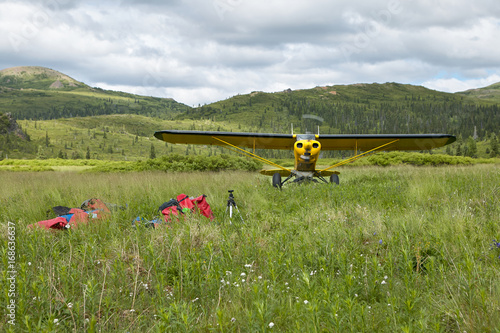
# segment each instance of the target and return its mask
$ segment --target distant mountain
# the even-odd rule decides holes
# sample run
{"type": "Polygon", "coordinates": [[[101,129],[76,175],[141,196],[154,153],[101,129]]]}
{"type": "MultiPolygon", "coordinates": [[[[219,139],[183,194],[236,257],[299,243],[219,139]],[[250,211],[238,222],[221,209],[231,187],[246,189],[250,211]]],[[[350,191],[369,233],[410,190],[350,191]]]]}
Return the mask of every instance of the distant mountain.
{"type": "Polygon", "coordinates": [[[79,82],[68,76],[57,71],[48,68],[35,66],[23,66],[5,69],[0,71],[0,86],[13,89],[32,89],[47,90],[51,89],[72,90],[79,88],[90,88],[83,83],[79,82]]]}
{"type": "Polygon", "coordinates": [[[4,69],[0,71],[0,112],[9,113],[16,119],[39,119],[37,120],[116,114],[133,114],[158,117],[164,119],[171,119],[176,115],[190,108],[188,106],[169,98],[146,97],[127,93],[104,90],[99,88],[93,88],[66,75],[54,70],[42,67],[27,66],[4,69]]]}
{"type": "Polygon", "coordinates": [[[484,100],[488,100],[492,101],[496,103],[500,103],[500,82],[499,82],[483,88],[473,89],[472,89],[462,92],[457,93],[457,94],[465,96],[474,97],[484,100]]]}

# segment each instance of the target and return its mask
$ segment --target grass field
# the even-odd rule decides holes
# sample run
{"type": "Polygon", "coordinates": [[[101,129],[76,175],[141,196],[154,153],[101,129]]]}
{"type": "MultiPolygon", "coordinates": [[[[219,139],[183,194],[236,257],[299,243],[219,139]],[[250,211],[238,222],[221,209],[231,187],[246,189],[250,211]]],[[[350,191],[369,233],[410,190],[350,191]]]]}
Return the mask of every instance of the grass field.
{"type": "Polygon", "coordinates": [[[424,167],[401,166],[383,167],[366,166],[343,169],[340,186],[318,184],[288,185],[281,191],[272,188],[270,179],[253,172],[201,173],[175,173],[153,172],[128,173],[24,172],[0,172],[0,232],[2,256],[1,331],[30,332],[306,332],[500,332],[500,243],[500,171],[497,164],[468,166],[424,167]],[[27,230],[27,225],[47,218],[46,211],[57,205],[77,207],[85,200],[93,197],[124,206],[108,220],[66,231],[27,230]],[[195,196],[205,194],[216,216],[215,222],[195,215],[161,229],[133,228],[131,222],[136,216],[153,217],[159,205],[180,193],[195,196]],[[231,224],[225,214],[228,190],[233,190],[245,223],[235,217],[231,224]],[[15,264],[10,265],[8,241],[15,230],[15,264]],[[11,302],[15,305],[15,327],[8,322],[11,302]],[[14,267],[16,271],[13,296],[8,270],[14,267]]]}

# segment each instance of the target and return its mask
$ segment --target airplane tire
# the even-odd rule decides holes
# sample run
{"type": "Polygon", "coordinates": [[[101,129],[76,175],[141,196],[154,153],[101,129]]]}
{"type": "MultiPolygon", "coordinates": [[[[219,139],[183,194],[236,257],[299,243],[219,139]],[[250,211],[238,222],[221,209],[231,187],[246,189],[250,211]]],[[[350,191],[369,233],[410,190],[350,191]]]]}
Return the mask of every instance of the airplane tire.
{"type": "Polygon", "coordinates": [[[272,181],[273,185],[273,187],[280,188],[281,188],[281,174],[279,173],[274,173],[272,181]]]}
{"type": "Polygon", "coordinates": [[[339,185],[339,176],[336,174],[332,174],[330,177],[330,183],[334,184],[339,185]]]}

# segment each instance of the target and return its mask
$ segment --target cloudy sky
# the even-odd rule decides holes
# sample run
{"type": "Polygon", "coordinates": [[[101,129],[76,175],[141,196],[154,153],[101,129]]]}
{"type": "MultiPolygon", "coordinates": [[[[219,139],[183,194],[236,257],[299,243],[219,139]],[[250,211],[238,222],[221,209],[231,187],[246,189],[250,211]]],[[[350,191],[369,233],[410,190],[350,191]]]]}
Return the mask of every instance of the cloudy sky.
{"type": "Polygon", "coordinates": [[[500,6],[497,0],[348,0],[296,0],[157,0],[86,1],[74,0],[0,1],[0,69],[17,66],[45,66],[62,72],[92,86],[160,97],[169,97],[191,106],[213,102],[253,91],[270,92],[337,84],[400,82],[419,85],[442,91],[455,92],[500,82],[500,6]]]}

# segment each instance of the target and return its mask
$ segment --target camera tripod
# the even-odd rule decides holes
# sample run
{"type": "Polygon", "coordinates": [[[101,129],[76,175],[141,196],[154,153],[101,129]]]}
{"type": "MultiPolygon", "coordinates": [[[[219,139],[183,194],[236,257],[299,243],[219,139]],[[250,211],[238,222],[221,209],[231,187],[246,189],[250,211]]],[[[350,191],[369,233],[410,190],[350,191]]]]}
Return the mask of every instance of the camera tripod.
{"type": "Polygon", "coordinates": [[[237,212],[243,224],[244,222],[243,218],[238,208],[234,199],[234,195],[233,194],[234,190],[228,190],[229,194],[228,201],[227,199],[227,204],[225,213],[226,217],[229,211],[229,216],[230,224],[232,224],[232,220],[233,214],[237,212]]]}

